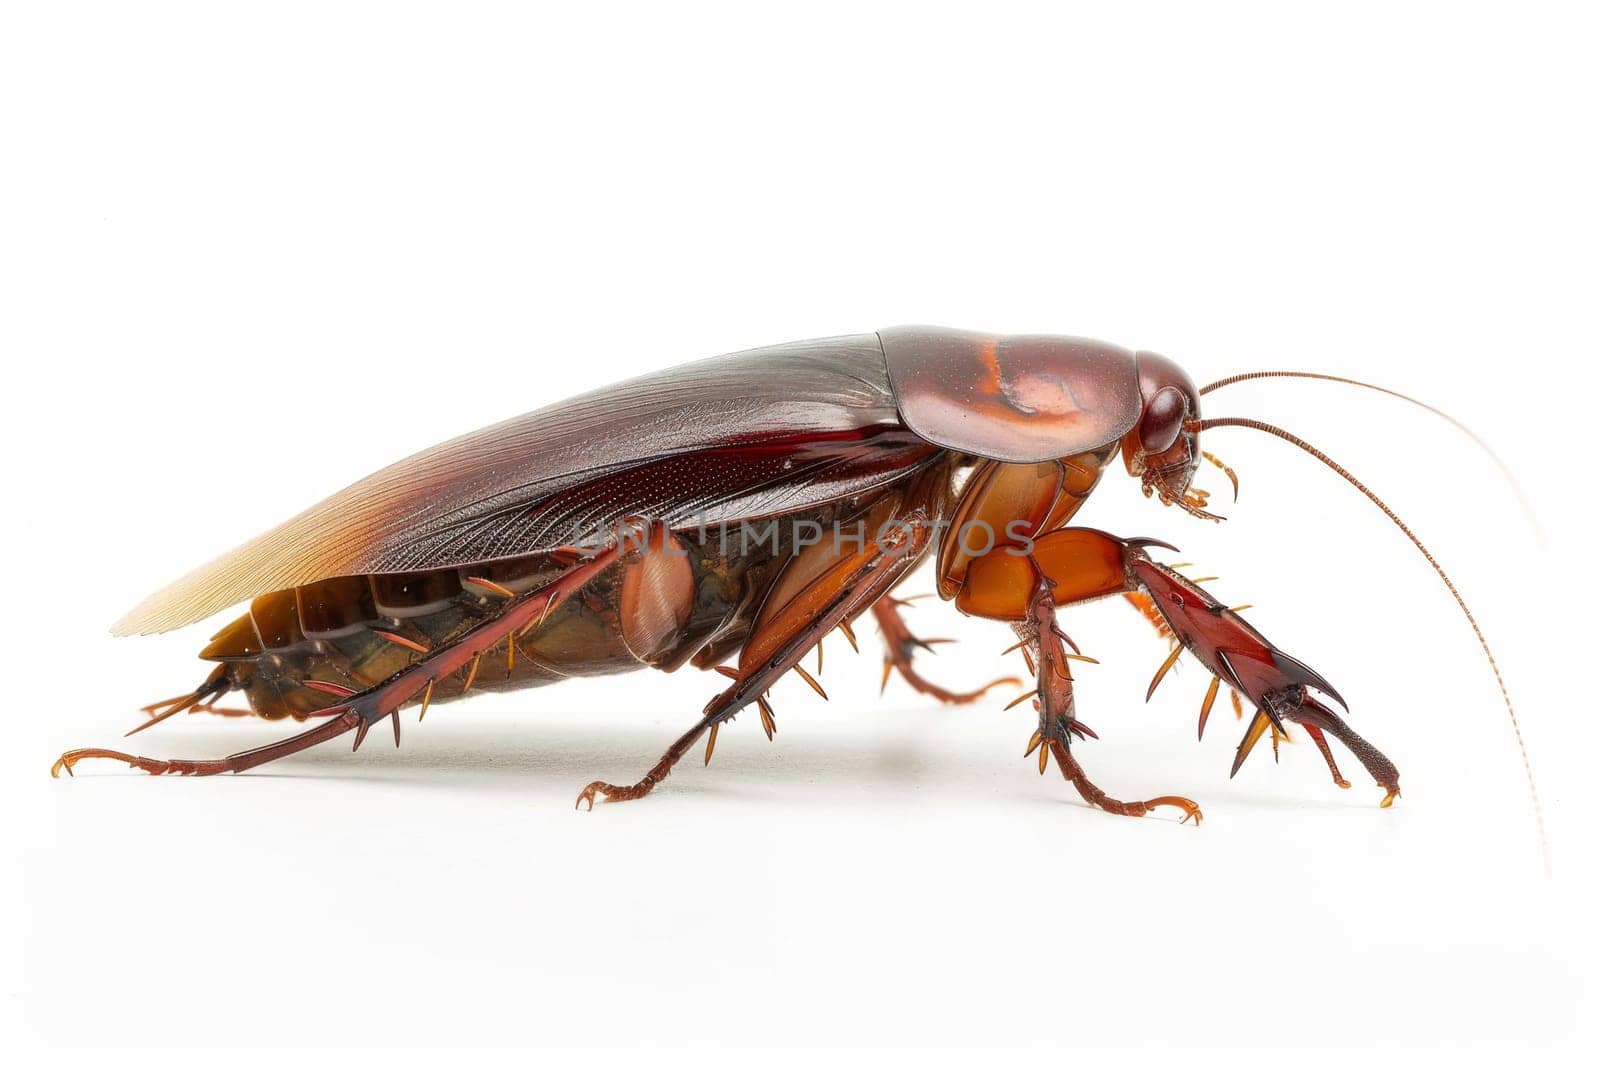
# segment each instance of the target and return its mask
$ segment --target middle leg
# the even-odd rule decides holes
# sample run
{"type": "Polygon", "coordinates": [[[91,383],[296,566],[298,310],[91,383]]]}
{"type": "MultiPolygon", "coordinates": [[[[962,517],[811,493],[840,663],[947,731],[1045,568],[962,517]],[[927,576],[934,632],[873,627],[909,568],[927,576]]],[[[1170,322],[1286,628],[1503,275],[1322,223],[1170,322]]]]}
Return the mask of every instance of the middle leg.
{"type": "Polygon", "coordinates": [[[914,666],[914,656],[919,649],[932,652],[932,646],[949,641],[942,638],[922,639],[913,634],[900,612],[908,602],[886,594],[873,604],[872,611],[880,629],[884,645],[884,659],[882,685],[885,689],[892,673],[898,672],[904,681],[918,692],[948,704],[968,704],[976,701],[996,686],[1020,684],[1020,679],[1010,676],[997,678],[975,689],[959,692],[947,689],[923,677],[914,666]]]}
{"type": "Polygon", "coordinates": [[[855,553],[837,555],[836,561],[812,576],[808,567],[797,567],[795,584],[780,586],[780,596],[771,594],[742,649],[737,668],[717,668],[732,680],[730,686],[709,702],[698,721],[680,736],[642,778],[629,786],[595,780],[582,789],[575,803],[593,808],[596,797],[610,801],[636,800],[649,794],[703,735],[709,734],[707,760],[718,728],[751,703],[758,703],[771,736],[770,712],[764,693],[787,672],[795,668],[820,693],[822,688],[799,666],[803,658],[833,629],[845,626],[891,589],[919,561],[932,535],[927,515],[919,510],[906,515],[894,533],[870,541],[855,553]]]}

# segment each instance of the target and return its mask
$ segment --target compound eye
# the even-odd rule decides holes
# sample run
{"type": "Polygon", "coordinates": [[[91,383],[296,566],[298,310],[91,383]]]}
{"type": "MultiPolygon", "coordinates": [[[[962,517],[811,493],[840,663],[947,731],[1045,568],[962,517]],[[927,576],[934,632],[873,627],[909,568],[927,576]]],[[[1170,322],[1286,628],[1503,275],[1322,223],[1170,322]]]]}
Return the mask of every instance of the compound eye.
{"type": "Polygon", "coordinates": [[[1168,386],[1158,391],[1147,404],[1139,427],[1140,446],[1148,453],[1162,453],[1172,447],[1180,433],[1186,413],[1187,404],[1182,390],[1174,386],[1168,386]]]}

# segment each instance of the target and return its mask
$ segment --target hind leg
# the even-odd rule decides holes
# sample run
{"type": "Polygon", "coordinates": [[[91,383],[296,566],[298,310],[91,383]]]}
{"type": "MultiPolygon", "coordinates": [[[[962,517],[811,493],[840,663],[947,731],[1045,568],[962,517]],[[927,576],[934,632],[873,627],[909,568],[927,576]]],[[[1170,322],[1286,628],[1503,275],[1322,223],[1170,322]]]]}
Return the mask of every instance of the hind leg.
{"type": "MultiPolygon", "coordinates": [[[[399,710],[409,702],[420,699],[424,712],[438,682],[464,671],[469,686],[482,656],[504,642],[515,640],[542,622],[558,607],[621,557],[626,548],[620,543],[576,565],[546,585],[511,598],[500,611],[467,631],[459,640],[423,654],[379,686],[345,695],[346,699],[314,714],[330,720],[291,738],[222,758],[211,760],[159,760],[101,748],[76,749],[63,754],[51,768],[52,777],[64,770],[71,776],[74,766],[85,759],[106,759],[119,761],[152,774],[210,775],[247,770],[303,750],[354,729],[357,749],[372,725],[390,717],[397,748],[400,742],[399,710]]],[[[196,701],[204,696],[209,680],[192,697],[196,701]]],[[[178,709],[192,706],[180,701],[178,709]]]]}
{"type": "Polygon", "coordinates": [[[218,759],[204,760],[163,760],[129,754],[107,749],[89,748],[72,750],[59,757],[50,770],[53,778],[63,771],[72,777],[74,766],[85,759],[105,759],[124,762],[130,767],[155,775],[170,774],[208,776],[227,772],[238,773],[309,748],[356,728],[363,722],[360,711],[347,707],[335,717],[293,737],[218,759]]]}

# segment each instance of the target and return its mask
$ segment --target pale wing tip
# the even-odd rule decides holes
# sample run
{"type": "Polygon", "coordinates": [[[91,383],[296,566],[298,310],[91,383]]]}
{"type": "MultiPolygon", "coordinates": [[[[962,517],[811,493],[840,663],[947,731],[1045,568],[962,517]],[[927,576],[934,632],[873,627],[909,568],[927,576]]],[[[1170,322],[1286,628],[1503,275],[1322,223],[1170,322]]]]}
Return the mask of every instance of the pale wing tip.
{"type": "Polygon", "coordinates": [[[196,569],[151,594],[111,625],[112,636],[152,635],[170,631],[199,622],[260,595],[343,574],[366,573],[359,556],[368,538],[363,534],[350,532],[323,514],[339,497],[335,497],[196,569]]]}
{"type": "Polygon", "coordinates": [[[162,602],[166,598],[160,593],[143,601],[113,623],[109,631],[113,637],[140,636],[158,634],[172,630],[198,619],[173,619],[170,607],[164,609],[162,602]]]}
{"type": "Polygon", "coordinates": [[[126,637],[154,635],[174,629],[184,624],[164,625],[147,612],[137,607],[115,621],[108,630],[112,637],[126,637]]]}
{"type": "Polygon", "coordinates": [[[199,622],[241,601],[226,587],[217,587],[204,580],[203,570],[173,583],[146,598],[113,623],[109,632],[116,637],[152,635],[168,632],[199,622]]]}

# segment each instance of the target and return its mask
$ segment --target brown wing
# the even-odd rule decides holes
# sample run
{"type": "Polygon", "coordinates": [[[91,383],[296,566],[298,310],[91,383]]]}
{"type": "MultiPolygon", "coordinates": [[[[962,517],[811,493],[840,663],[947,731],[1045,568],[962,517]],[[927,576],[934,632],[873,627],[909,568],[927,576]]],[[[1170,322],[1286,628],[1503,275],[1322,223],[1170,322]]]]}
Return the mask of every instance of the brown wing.
{"type": "Polygon", "coordinates": [[[878,338],[871,334],[782,345],[709,359],[646,376],[539,410],[439,445],[385,468],[153,594],[114,625],[115,634],[157,633],[185,625],[260,594],[341,575],[394,573],[462,565],[547,551],[634,514],[654,516],[677,526],[786,513],[881,485],[915,468],[938,450],[905,428],[897,415],[878,338]]]}

